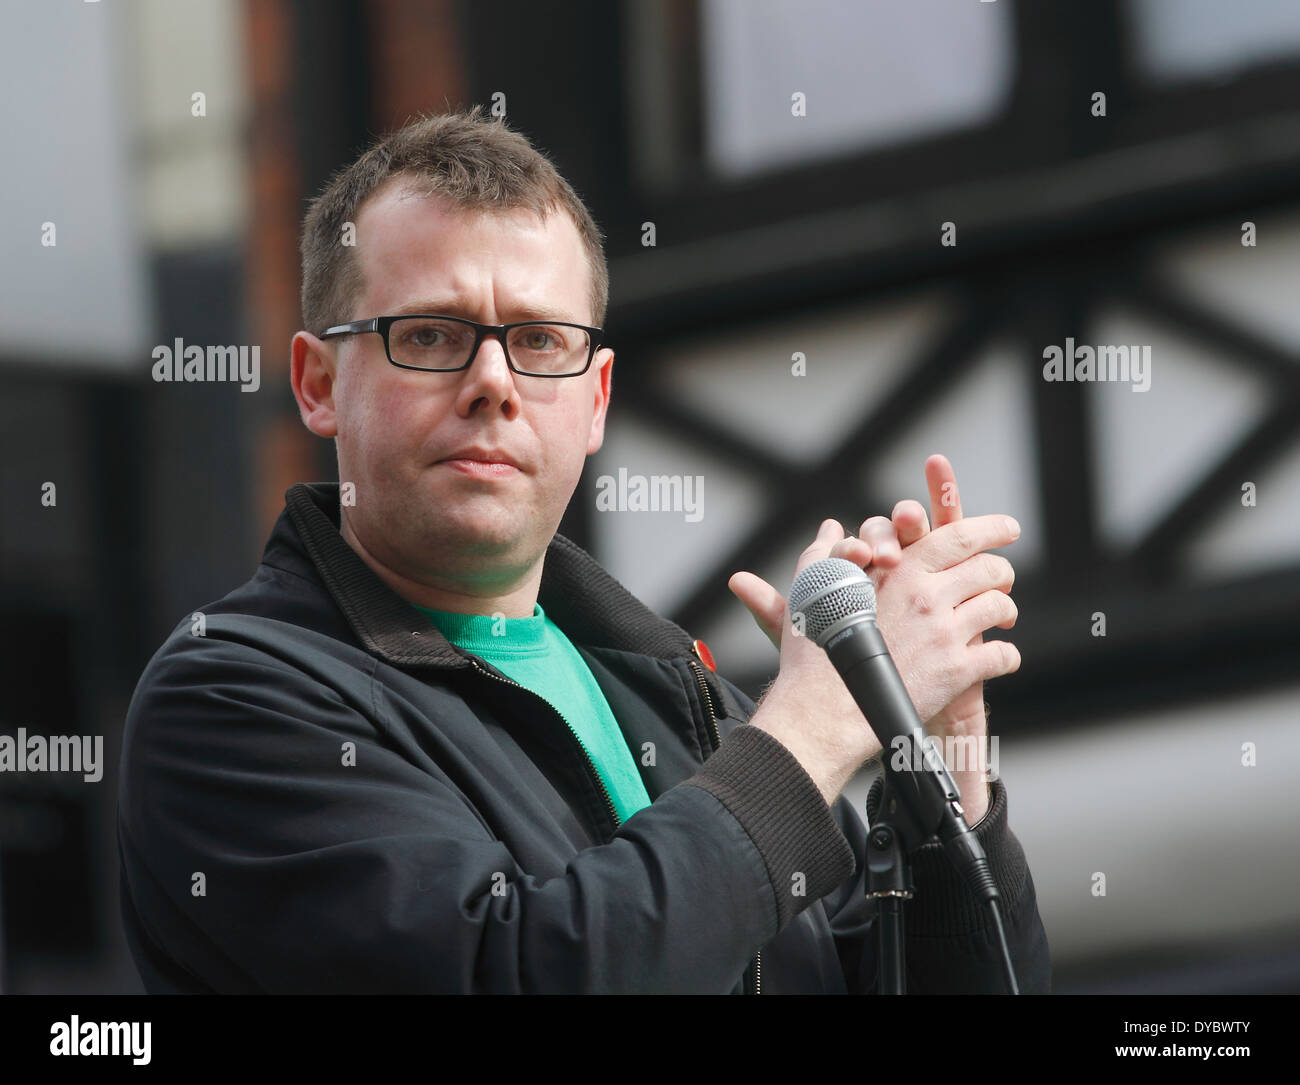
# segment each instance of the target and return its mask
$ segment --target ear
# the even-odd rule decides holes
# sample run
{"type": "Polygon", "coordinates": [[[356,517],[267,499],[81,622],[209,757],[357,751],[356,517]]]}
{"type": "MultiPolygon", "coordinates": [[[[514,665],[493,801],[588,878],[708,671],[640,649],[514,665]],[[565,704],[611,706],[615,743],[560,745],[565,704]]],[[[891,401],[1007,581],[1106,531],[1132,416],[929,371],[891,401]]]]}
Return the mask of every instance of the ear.
{"type": "Polygon", "coordinates": [[[588,456],[600,449],[603,443],[604,425],[611,394],[614,351],[608,348],[601,348],[593,360],[593,366],[597,371],[594,394],[595,402],[587,452],[588,456]]]}
{"type": "Polygon", "coordinates": [[[293,338],[291,346],[291,385],[304,425],[316,435],[327,438],[337,437],[338,429],[333,396],[337,377],[337,361],[330,345],[306,331],[299,331],[293,338]]]}

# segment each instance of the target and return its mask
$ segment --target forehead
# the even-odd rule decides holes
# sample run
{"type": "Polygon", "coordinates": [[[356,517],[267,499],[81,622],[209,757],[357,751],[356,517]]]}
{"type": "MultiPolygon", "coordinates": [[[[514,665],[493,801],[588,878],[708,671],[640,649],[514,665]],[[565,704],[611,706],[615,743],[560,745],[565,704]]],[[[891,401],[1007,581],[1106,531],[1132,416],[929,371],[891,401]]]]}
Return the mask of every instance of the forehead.
{"type": "Polygon", "coordinates": [[[381,186],[362,206],[356,222],[356,248],[363,284],[361,318],[393,312],[416,303],[437,301],[441,311],[461,307],[466,315],[492,313],[500,323],[514,318],[511,314],[547,315],[580,323],[591,323],[590,281],[585,251],[577,228],[568,214],[557,210],[542,218],[527,208],[481,210],[460,208],[441,196],[423,194],[417,181],[398,176],[381,186]]]}

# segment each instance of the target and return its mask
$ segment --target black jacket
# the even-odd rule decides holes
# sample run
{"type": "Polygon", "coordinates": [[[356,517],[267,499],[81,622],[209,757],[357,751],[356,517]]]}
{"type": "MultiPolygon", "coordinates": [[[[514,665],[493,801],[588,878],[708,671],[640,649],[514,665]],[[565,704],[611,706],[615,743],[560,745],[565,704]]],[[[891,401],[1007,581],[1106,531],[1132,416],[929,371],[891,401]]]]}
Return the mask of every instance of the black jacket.
{"type": "MultiPolygon", "coordinates": [[[[604,789],[571,730],[545,701],[446,641],[429,621],[376,577],[339,535],[338,485],[292,486],[256,574],[248,583],[181,622],[146,667],[129,708],[122,755],[118,825],[123,915],[130,948],[149,992],[762,992],[868,992],[876,979],[873,910],[863,897],[864,825],[843,799],[829,808],[795,758],[766,732],[743,724],[755,707],[740,690],[702,668],[684,631],[649,611],[574,544],[557,535],[547,552],[539,601],[589,663],[633,752],[652,803],[618,827],[604,789]]],[[[907,912],[909,990],[915,992],[1000,992],[999,961],[982,917],[936,843],[913,859],[918,893],[907,912]]],[[[997,781],[989,814],[977,830],[1003,893],[1008,936],[1023,991],[1047,991],[1050,971],[1047,944],[1022,848],[1007,827],[1006,789],[997,781]]]]}

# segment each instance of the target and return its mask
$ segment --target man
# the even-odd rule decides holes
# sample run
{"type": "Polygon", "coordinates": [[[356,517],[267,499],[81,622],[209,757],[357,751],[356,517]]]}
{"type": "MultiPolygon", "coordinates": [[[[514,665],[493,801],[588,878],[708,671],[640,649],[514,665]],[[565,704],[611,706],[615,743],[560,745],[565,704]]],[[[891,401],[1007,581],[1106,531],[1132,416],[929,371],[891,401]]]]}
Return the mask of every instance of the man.
{"type": "MultiPolygon", "coordinates": [[[[868,992],[875,983],[875,927],[863,891],[864,824],[838,793],[878,745],[820,648],[792,632],[780,592],[748,573],[731,584],[781,650],[781,670],[760,709],[703,663],[697,641],[647,609],[556,530],[587,457],[602,445],[614,353],[600,344],[607,281],[599,232],[571,188],[521,136],[474,113],[424,119],[387,138],[331,181],[304,226],[304,329],[293,338],[292,383],[305,425],[337,445],[340,485],[293,486],[254,579],[178,627],[147,667],[131,704],[124,744],[119,824],[124,918],[132,951],[150,992],[868,992]]],[[[871,567],[880,591],[880,619],[917,709],[940,732],[983,734],[982,681],[1019,665],[1011,645],[980,642],[983,630],[1014,621],[1009,564],[983,552],[1015,538],[1007,517],[971,518],[936,498],[933,531],[915,502],[863,525],[860,539],[827,520],[799,564],[833,554],[871,567]]],[[[911,991],[1003,991],[999,959],[981,913],[935,844],[914,857],[918,893],[907,917],[911,991]]],[[[1023,990],[1047,990],[1048,951],[1023,853],[1006,825],[1005,788],[971,773],[957,779],[1002,891],[1007,932],[1023,990]]],[[[946,460],[929,464],[932,492],[952,482],[946,460]]]]}

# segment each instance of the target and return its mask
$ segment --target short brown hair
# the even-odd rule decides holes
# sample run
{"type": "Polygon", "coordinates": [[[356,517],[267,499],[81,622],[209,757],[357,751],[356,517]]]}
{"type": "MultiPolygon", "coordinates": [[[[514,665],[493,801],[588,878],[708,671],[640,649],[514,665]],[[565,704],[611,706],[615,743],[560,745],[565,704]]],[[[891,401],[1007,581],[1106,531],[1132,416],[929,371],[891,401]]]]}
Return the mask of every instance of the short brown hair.
{"type": "Polygon", "coordinates": [[[587,254],[591,275],[592,323],[602,326],[608,301],[608,272],[601,233],[585,205],[549,159],[519,133],[507,128],[502,121],[485,119],[478,104],[468,111],[423,116],[378,141],[353,163],[335,173],[307,209],[301,238],[303,327],[317,335],[330,325],[355,318],[350,308],[365,286],[354,247],[340,244],[345,223],[354,222],[364,202],[384,183],[395,176],[407,177],[429,195],[437,195],[468,211],[530,209],[543,219],[556,208],[566,211],[575,223],[587,254]]]}

